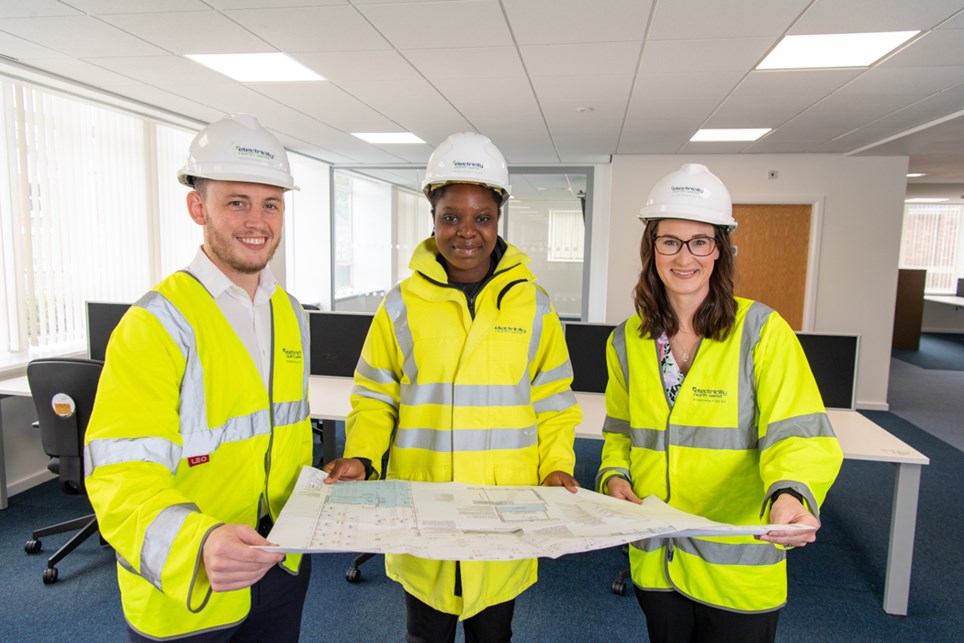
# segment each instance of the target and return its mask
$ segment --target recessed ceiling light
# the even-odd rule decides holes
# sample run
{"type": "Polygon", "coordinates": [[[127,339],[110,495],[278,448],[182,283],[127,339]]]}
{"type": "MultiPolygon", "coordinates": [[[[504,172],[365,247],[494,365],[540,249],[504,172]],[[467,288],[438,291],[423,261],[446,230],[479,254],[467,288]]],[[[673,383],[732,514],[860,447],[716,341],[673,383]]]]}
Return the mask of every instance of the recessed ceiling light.
{"type": "Polygon", "coordinates": [[[901,31],[895,32],[806,35],[793,35],[784,37],[780,42],[758,66],[757,69],[779,69],[865,67],[870,65],[920,32],[918,31],[901,31]]]}
{"type": "Polygon", "coordinates": [[[927,175],[924,173],[909,173],[905,175],[908,178],[917,178],[922,177],[927,175]]]}
{"type": "Polygon", "coordinates": [[[384,132],[382,133],[353,133],[352,135],[372,144],[423,144],[426,142],[409,132],[384,132]]]}
{"type": "Polygon", "coordinates": [[[948,198],[926,197],[919,197],[915,198],[905,199],[905,203],[936,203],[945,202],[949,200],[948,198]]]}
{"type": "Polygon", "coordinates": [[[186,57],[241,82],[285,82],[324,81],[324,78],[295,60],[282,53],[255,53],[253,54],[188,54],[186,57]]]}
{"type": "Polygon", "coordinates": [[[753,129],[701,129],[696,132],[690,140],[692,142],[700,142],[747,141],[755,141],[771,130],[771,128],[757,128],[753,129]]]}

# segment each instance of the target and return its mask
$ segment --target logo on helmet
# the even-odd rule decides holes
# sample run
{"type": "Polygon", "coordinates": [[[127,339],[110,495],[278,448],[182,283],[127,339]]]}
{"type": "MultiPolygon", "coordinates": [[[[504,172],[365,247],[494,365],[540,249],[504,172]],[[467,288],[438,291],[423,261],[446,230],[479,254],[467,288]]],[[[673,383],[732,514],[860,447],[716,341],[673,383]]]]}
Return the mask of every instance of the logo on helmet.
{"type": "Polygon", "coordinates": [[[473,170],[480,171],[484,170],[484,166],[482,163],[474,161],[460,161],[457,160],[453,161],[453,168],[460,170],[473,170]]]}
{"type": "Polygon", "coordinates": [[[244,147],[236,144],[235,148],[239,156],[244,157],[252,157],[264,160],[274,160],[276,154],[256,148],[244,147]]]}
{"type": "Polygon", "coordinates": [[[704,192],[703,188],[692,186],[674,186],[676,185],[670,187],[671,192],[675,195],[686,196],[702,196],[704,192]]]}

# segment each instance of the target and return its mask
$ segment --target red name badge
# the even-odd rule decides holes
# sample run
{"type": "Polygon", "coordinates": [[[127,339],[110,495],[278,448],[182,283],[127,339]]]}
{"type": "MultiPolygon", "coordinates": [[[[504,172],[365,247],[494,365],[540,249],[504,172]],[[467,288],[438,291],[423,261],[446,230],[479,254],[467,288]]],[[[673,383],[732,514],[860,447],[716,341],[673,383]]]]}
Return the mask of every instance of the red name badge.
{"type": "Polygon", "coordinates": [[[207,455],[201,455],[188,458],[188,463],[190,467],[192,467],[209,462],[211,456],[207,455]]]}

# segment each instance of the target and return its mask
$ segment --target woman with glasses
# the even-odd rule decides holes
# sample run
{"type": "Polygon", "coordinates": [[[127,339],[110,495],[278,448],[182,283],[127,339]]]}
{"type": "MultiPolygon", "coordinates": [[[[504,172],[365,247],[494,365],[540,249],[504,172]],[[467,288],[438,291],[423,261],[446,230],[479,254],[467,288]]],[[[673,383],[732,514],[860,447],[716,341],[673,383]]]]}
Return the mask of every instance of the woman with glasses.
{"type": "Polygon", "coordinates": [[[809,366],[793,331],[777,312],[760,303],[734,296],[730,234],[736,227],[729,194],[724,184],[703,165],[687,164],[657,182],[639,216],[645,225],[641,245],[642,269],[634,293],[636,314],[616,328],[607,344],[608,380],[602,461],[597,479],[599,491],[634,503],[651,494],[682,510],[729,524],[794,524],[806,529],[773,530],[759,537],[654,538],[633,543],[629,552],[634,587],[652,641],[774,641],[779,611],[786,602],[786,549],[815,541],[820,506],[839,470],[842,456],[809,366]]]}

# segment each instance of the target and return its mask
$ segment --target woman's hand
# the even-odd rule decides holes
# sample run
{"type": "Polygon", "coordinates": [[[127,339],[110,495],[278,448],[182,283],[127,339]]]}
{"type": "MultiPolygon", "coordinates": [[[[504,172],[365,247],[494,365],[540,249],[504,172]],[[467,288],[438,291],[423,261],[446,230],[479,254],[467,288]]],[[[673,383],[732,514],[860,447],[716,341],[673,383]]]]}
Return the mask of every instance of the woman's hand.
{"type": "Polygon", "coordinates": [[[812,529],[796,530],[771,531],[758,536],[759,540],[791,547],[802,547],[816,540],[816,531],[820,526],[820,522],[797,498],[787,492],[778,496],[772,503],[770,511],[770,522],[776,524],[791,524],[812,527],[812,529]]]}
{"type": "Polygon", "coordinates": [[[324,481],[328,484],[333,483],[339,480],[347,480],[352,481],[365,480],[366,472],[365,465],[359,460],[355,458],[338,458],[325,465],[322,470],[330,475],[324,481]]]}
{"type": "Polygon", "coordinates": [[[572,493],[576,493],[580,486],[573,476],[560,470],[556,470],[547,475],[541,484],[544,486],[562,486],[572,493]]]}
{"type": "Polygon", "coordinates": [[[617,476],[612,476],[606,482],[608,495],[618,499],[626,500],[638,504],[642,504],[642,500],[634,493],[631,483],[623,477],[617,476]]]}

